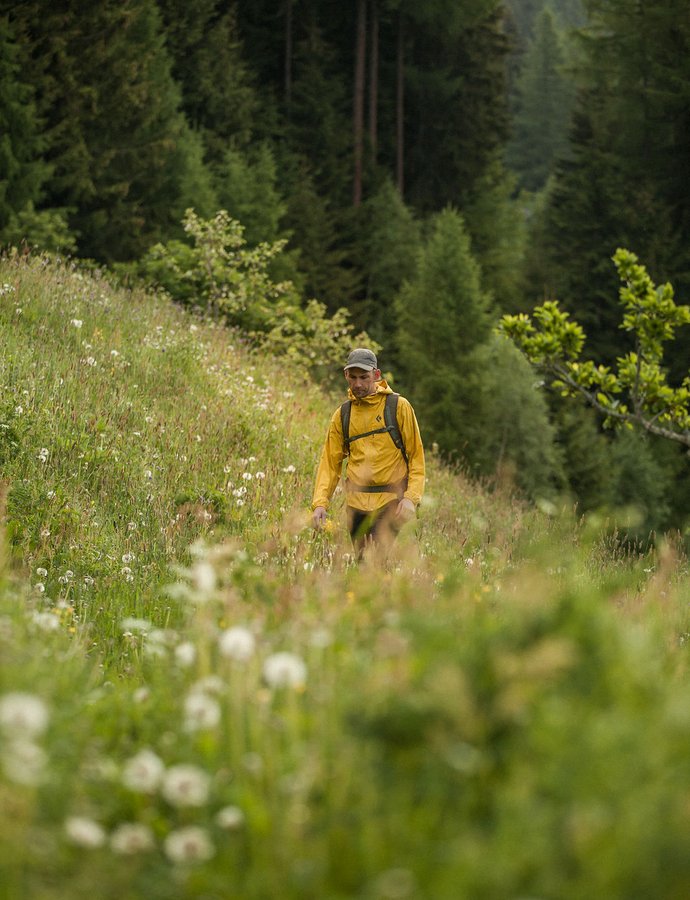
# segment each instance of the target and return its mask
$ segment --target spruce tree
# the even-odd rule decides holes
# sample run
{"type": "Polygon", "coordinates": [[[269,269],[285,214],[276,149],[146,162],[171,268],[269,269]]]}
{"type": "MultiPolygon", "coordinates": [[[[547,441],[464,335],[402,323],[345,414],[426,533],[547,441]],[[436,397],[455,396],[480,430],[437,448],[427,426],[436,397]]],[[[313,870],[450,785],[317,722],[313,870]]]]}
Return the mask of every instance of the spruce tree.
{"type": "Polygon", "coordinates": [[[513,124],[513,135],[506,149],[506,165],[518,174],[518,187],[537,192],[544,186],[553,169],[555,160],[564,154],[567,146],[567,131],[573,95],[572,82],[563,72],[564,54],[551,12],[547,8],[536,18],[535,33],[526,53],[517,86],[518,108],[513,124]]]}
{"type": "Polygon", "coordinates": [[[206,160],[215,167],[223,165],[223,155],[229,146],[236,150],[247,146],[255,131],[259,102],[252,73],[246,61],[237,25],[235,8],[217,0],[157,0],[162,14],[167,47],[171,56],[173,76],[181,91],[182,108],[189,123],[202,137],[206,160]]]}
{"type": "Polygon", "coordinates": [[[12,217],[40,199],[42,187],[49,174],[49,169],[41,158],[42,142],[30,85],[21,82],[21,68],[20,49],[16,44],[7,17],[0,17],[0,240],[12,217]]]}
{"type": "Polygon", "coordinates": [[[27,52],[26,74],[35,88],[38,113],[45,121],[46,159],[54,171],[47,188],[43,205],[69,208],[70,225],[78,235],[80,253],[106,262],[134,258],[152,243],[180,230],[180,221],[187,205],[209,215],[215,205],[208,174],[203,167],[201,145],[180,111],[180,94],[172,79],[159,16],[154,0],[133,0],[125,6],[114,0],[95,5],[72,0],[60,0],[49,7],[35,0],[13,6],[12,17],[27,52]]]}
{"type": "Polygon", "coordinates": [[[470,240],[461,215],[449,207],[434,217],[430,235],[419,255],[415,275],[404,285],[396,302],[397,320],[396,345],[401,368],[410,385],[408,391],[418,413],[420,424],[428,442],[435,441],[446,454],[465,451],[470,437],[474,436],[477,398],[482,378],[477,349],[488,341],[492,329],[488,298],[481,288],[481,275],[470,249],[470,240]]]}

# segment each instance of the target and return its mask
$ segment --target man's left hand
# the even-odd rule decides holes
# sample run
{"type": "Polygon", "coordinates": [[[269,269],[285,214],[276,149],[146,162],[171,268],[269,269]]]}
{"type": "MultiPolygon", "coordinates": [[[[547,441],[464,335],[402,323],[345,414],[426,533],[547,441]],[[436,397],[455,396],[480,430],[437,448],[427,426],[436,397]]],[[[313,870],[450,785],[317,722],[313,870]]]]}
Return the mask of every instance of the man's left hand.
{"type": "Polygon", "coordinates": [[[399,501],[396,511],[395,517],[401,519],[405,522],[409,521],[416,516],[416,508],[414,503],[408,498],[404,498],[399,501]]]}

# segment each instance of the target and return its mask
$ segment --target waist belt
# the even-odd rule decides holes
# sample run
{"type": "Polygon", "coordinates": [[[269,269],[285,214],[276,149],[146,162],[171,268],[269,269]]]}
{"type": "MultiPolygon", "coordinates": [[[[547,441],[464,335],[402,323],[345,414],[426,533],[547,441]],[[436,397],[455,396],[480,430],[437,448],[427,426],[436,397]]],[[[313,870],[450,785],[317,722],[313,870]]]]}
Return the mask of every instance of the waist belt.
{"type": "Polygon", "coordinates": [[[405,477],[398,482],[378,485],[359,485],[348,479],[345,481],[346,491],[351,492],[376,493],[393,493],[401,500],[407,487],[409,478],[405,477]]]}

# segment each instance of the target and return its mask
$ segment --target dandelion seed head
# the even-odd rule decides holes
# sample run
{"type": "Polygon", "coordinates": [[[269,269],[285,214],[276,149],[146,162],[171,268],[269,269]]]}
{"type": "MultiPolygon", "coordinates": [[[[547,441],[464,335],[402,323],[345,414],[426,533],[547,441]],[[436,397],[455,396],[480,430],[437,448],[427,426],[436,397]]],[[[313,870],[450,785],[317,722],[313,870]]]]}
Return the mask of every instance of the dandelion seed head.
{"type": "Polygon", "coordinates": [[[174,651],[174,656],[177,663],[181,668],[187,668],[194,664],[196,660],[197,653],[195,645],[190,642],[183,642],[176,647],[174,651]]]}
{"type": "Polygon", "coordinates": [[[245,816],[243,811],[238,806],[230,805],[219,810],[215,817],[215,821],[218,826],[227,830],[236,830],[242,827],[245,821],[245,816]]]}
{"type": "Polygon", "coordinates": [[[110,846],[113,852],[119,855],[132,855],[154,849],[155,845],[154,835],[150,828],[140,823],[123,823],[115,828],[110,838],[110,846]]]}
{"type": "Polygon", "coordinates": [[[22,692],[11,692],[0,696],[0,729],[6,737],[27,738],[36,737],[44,733],[49,723],[49,713],[48,708],[44,701],[36,695],[22,692]]]}
{"type": "Polygon", "coordinates": [[[190,764],[181,764],[171,767],[164,773],[161,789],[162,796],[172,805],[176,807],[199,807],[204,805],[208,800],[210,785],[210,780],[208,774],[198,767],[190,764]]]}
{"type": "Polygon", "coordinates": [[[216,700],[205,693],[194,691],[187,696],[184,704],[185,730],[191,732],[215,728],[221,721],[221,709],[219,704],[216,700]]]}
{"type": "Polygon", "coordinates": [[[151,749],[143,749],[125,763],[122,774],[122,782],[124,786],[133,792],[151,794],[155,792],[161,783],[165,770],[164,762],[151,749]]]}
{"type": "Polygon", "coordinates": [[[151,622],[142,618],[128,617],[121,621],[120,626],[123,631],[134,632],[147,632],[151,630],[153,626],[152,626],[151,622]]]}
{"type": "Polygon", "coordinates": [[[263,668],[263,675],[266,682],[270,687],[275,688],[289,687],[297,689],[303,688],[306,682],[307,670],[304,661],[298,656],[290,652],[278,652],[270,656],[265,660],[263,668]]]}
{"type": "Polygon", "coordinates": [[[219,652],[223,657],[241,662],[245,662],[251,658],[255,651],[256,642],[254,636],[251,631],[241,626],[235,626],[221,632],[218,641],[219,652]]]}
{"type": "Polygon", "coordinates": [[[27,786],[35,786],[42,780],[48,761],[45,751],[31,740],[21,737],[8,740],[2,747],[2,767],[7,778],[15,783],[27,786]]]}
{"type": "Polygon", "coordinates": [[[190,573],[193,586],[195,590],[204,595],[211,594],[215,589],[217,581],[217,577],[214,567],[207,561],[203,560],[199,560],[193,566],[190,573]]]}
{"type": "Polygon", "coordinates": [[[60,625],[59,619],[55,613],[48,611],[34,611],[31,618],[32,623],[40,630],[47,632],[57,631],[59,629],[60,625]]]}
{"type": "Polygon", "coordinates": [[[174,864],[189,864],[207,861],[213,857],[215,849],[207,831],[197,826],[189,826],[171,832],[166,838],[164,844],[164,849],[167,856],[174,864]]]}
{"type": "Polygon", "coordinates": [[[70,841],[80,847],[92,849],[98,848],[104,845],[106,841],[106,834],[101,825],[94,820],[89,818],[78,816],[73,816],[65,820],[65,831],[67,836],[70,841]]]}

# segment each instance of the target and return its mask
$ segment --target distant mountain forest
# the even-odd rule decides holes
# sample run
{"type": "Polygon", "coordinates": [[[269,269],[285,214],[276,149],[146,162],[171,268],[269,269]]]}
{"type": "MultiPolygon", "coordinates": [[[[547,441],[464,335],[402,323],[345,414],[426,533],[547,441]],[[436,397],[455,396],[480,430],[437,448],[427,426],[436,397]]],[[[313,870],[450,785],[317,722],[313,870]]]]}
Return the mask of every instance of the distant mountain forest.
{"type": "MultiPolygon", "coordinates": [[[[144,271],[151,248],[187,239],[182,224],[187,209],[206,219],[222,209],[241,224],[246,245],[285,242],[272,270],[276,279],[290,281],[305,304],[316,297],[333,316],[342,308],[384,349],[385,361],[412,384],[422,424],[441,449],[487,477],[508,461],[518,484],[530,494],[569,491],[583,508],[630,503],[640,508],[645,529],[681,522],[690,497],[686,460],[677,451],[637,437],[608,435],[590,415],[533,392],[531,375],[491,334],[499,314],[528,311],[545,299],[557,297],[585,328],[592,356],[608,364],[628,348],[619,324],[618,283],[611,257],[620,246],[635,252],[656,282],[672,281],[681,302],[690,288],[690,14],[687,0],[585,0],[279,0],[106,0],[96,5],[77,0],[0,1],[0,244],[32,245],[135,273],[144,271]],[[523,413],[520,432],[513,421],[516,402],[523,413]]],[[[681,335],[668,362],[672,378],[687,372],[690,343],[681,335]]]]}

